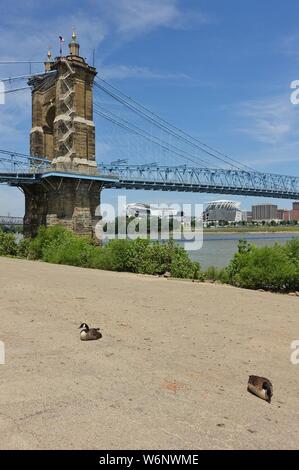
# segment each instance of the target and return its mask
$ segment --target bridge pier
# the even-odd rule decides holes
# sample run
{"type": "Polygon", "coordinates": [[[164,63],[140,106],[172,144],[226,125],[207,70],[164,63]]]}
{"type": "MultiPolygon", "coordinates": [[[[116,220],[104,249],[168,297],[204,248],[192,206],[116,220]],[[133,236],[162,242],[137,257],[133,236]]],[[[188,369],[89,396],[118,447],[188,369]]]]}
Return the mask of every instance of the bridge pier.
{"type": "Polygon", "coordinates": [[[95,238],[95,226],[99,219],[95,214],[97,208],[100,203],[100,193],[103,185],[99,182],[67,178],[63,179],[53,178],[47,178],[41,184],[21,185],[25,196],[24,236],[29,237],[35,237],[40,226],[50,227],[56,225],[60,225],[70,230],[79,235],[90,236],[95,238]]]}

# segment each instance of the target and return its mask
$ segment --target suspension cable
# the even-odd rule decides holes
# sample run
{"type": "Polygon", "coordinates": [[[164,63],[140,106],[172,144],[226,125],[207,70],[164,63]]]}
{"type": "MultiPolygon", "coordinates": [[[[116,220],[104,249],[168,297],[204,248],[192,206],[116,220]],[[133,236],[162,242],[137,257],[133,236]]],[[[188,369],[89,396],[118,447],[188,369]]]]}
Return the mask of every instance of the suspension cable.
{"type": "Polygon", "coordinates": [[[124,124],[126,127],[126,129],[130,129],[131,131],[135,131],[141,136],[152,142],[157,144],[161,146],[165,150],[166,148],[169,152],[176,153],[177,155],[184,156],[179,152],[184,152],[185,158],[194,163],[198,165],[199,163],[203,164],[207,167],[210,165],[204,160],[200,159],[180,148],[172,144],[166,142],[160,138],[156,136],[152,136],[149,132],[141,128],[118,116],[110,111],[99,105],[95,103],[95,112],[99,112],[102,113],[102,117],[104,117],[104,113],[108,119],[110,117],[115,121],[112,121],[116,124],[124,124]]]}
{"type": "Polygon", "coordinates": [[[151,122],[157,126],[165,130],[176,137],[197,148],[209,155],[225,163],[238,169],[242,167],[251,171],[256,171],[245,164],[239,162],[225,154],[204,143],[200,140],[192,136],[185,131],[173,125],[150,110],[112,85],[102,78],[97,78],[94,85],[116,100],[122,103],[122,104],[151,122]],[[103,83],[107,85],[117,93],[117,95],[103,85],[103,83]],[[215,153],[219,154],[215,155],[215,153]],[[221,155],[221,157],[217,156],[221,155]]]}
{"type": "MultiPolygon", "coordinates": [[[[198,165],[198,161],[188,157],[184,154],[180,153],[180,151],[174,150],[170,150],[168,146],[162,143],[158,142],[151,137],[147,136],[145,132],[138,128],[135,129],[128,125],[124,122],[117,120],[103,112],[97,109],[95,109],[95,114],[96,114],[124,129],[147,140],[165,150],[176,155],[185,161],[188,160],[197,165],[198,165]]],[[[161,140],[157,138],[156,138],[154,139],[161,140]]]]}

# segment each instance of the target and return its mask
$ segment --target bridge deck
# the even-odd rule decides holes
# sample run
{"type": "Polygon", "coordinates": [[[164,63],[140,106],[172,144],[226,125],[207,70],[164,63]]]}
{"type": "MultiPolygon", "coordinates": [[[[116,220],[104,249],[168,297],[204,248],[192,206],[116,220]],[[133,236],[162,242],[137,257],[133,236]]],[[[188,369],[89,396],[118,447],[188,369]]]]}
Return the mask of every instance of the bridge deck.
{"type": "Polygon", "coordinates": [[[12,172],[0,173],[0,183],[6,183],[12,186],[18,186],[34,184],[41,184],[47,180],[55,180],[72,179],[102,182],[104,188],[144,190],[203,193],[228,194],[279,198],[295,200],[299,198],[299,178],[295,177],[238,171],[218,170],[211,170],[199,168],[188,168],[172,167],[158,168],[130,166],[117,167],[109,166],[100,167],[99,174],[84,174],[73,172],[51,171],[37,172],[12,172]]]}

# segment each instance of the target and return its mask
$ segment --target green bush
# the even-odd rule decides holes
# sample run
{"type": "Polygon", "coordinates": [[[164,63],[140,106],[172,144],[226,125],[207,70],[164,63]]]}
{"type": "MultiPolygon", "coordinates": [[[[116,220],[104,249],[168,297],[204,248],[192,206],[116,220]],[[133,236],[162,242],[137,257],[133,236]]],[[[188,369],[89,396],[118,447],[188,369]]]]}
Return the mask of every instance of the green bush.
{"type": "Polygon", "coordinates": [[[215,281],[219,279],[219,271],[216,267],[212,266],[210,266],[205,270],[204,275],[205,279],[212,280],[210,281],[215,281]]]}
{"type": "Polygon", "coordinates": [[[299,240],[294,240],[283,246],[277,243],[272,247],[264,247],[258,248],[254,245],[239,243],[239,251],[234,257],[227,268],[228,278],[230,283],[236,286],[252,289],[261,289],[275,291],[288,292],[294,290],[299,290],[299,264],[298,260],[299,246],[299,240]]]}
{"type": "Polygon", "coordinates": [[[20,241],[17,246],[17,256],[21,258],[28,258],[29,254],[29,249],[31,244],[31,240],[29,238],[25,238],[21,240],[20,241]]]}
{"type": "Polygon", "coordinates": [[[186,251],[181,247],[175,247],[177,248],[174,253],[172,258],[170,270],[172,277],[179,278],[186,278],[193,279],[202,280],[203,278],[200,272],[200,265],[198,262],[194,262],[190,260],[186,251]]]}
{"type": "Polygon", "coordinates": [[[47,248],[52,245],[59,246],[60,243],[67,238],[67,236],[71,237],[72,233],[66,231],[63,227],[59,226],[55,226],[47,229],[43,226],[39,228],[38,234],[35,238],[31,240],[28,252],[28,257],[33,260],[44,259],[44,253],[47,248]]]}
{"type": "Polygon", "coordinates": [[[287,242],[285,246],[285,250],[287,255],[289,259],[295,263],[299,263],[299,239],[293,238],[293,239],[287,242]]]}
{"type": "Polygon", "coordinates": [[[219,281],[223,283],[224,284],[228,284],[229,282],[229,274],[227,270],[227,268],[223,268],[225,269],[221,269],[219,273],[219,281]]]}
{"type": "Polygon", "coordinates": [[[17,254],[17,244],[15,240],[15,235],[12,233],[4,232],[0,229],[0,256],[16,256],[17,254]]]}
{"type": "Polygon", "coordinates": [[[93,253],[95,247],[89,238],[79,237],[60,226],[55,226],[48,229],[41,227],[36,238],[31,241],[28,251],[28,257],[31,259],[40,259],[46,262],[58,264],[86,267],[90,267],[93,253]]]}
{"type": "Polygon", "coordinates": [[[169,271],[173,277],[200,279],[200,268],[199,264],[190,260],[186,251],[173,242],[164,243],[152,242],[147,239],[125,240],[113,240],[103,247],[96,246],[89,238],[79,237],[62,227],[56,226],[47,229],[41,227],[36,238],[30,241],[28,245],[20,247],[20,251],[30,259],[40,259],[46,262],[108,270],[157,275],[161,275],[169,271]]]}
{"type": "Polygon", "coordinates": [[[219,269],[213,266],[209,266],[203,275],[205,279],[213,281],[219,281],[222,283],[228,283],[229,281],[229,276],[226,268],[219,269]]]}
{"type": "MultiPolygon", "coordinates": [[[[136,261],[135,257],[140,253],[140,263],[142,259],[141,243],[135,243],[135,247],[134,251],[130,245],[133,243],[128,240],[116,240],[112,240],[102,248],[105,254],[104,259],[109,260],[110,265],[109,269],[114,271],[118,271],[139,272],[136,268],[136,261]]],[[[142,242],[142,240],[139,241],[142,242]]]]}
{"type": "Polygon", "coordinates": [[[170,241],[162,244],[145,239],[137,239],[135,240],[113,240],[106,246],[102,250],[104,253],[103,259],[110,264],[109,269],[117,271],[124,271],[138,273],[157,275],[161,275],[169,271],[173,277],[190,278],[195,279],[199,278],[199,264],[191,261],[188,256],[187,252],[181,247],[170,241]]]}

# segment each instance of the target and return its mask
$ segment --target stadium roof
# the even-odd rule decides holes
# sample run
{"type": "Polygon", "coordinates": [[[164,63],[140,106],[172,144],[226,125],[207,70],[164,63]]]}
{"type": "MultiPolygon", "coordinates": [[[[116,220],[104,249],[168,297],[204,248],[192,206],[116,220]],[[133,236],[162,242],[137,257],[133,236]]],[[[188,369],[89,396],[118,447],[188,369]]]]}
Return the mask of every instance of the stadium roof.
{"type": "Polygon", "coordinates": [[[211,201],[207,203],[207,210],[218,209],[223,209],[234,210],[239,209],[240,205],[240,202],[234,201],[223,200],[220,200],[216,201],[211,201]]]}

